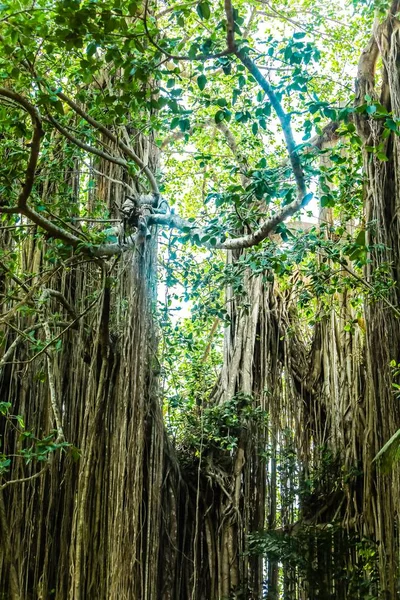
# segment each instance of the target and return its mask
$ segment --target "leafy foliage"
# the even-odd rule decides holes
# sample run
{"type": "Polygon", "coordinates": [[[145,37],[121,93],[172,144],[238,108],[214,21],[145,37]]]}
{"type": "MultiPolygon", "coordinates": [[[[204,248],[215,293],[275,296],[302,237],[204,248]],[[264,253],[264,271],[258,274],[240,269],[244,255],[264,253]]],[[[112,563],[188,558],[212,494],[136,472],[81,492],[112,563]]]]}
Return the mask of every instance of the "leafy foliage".
{"type": "MultiPolygon", "coordinates": [[[[12,405],[8,402],[0,402],[0,414],[8,423],[11,428],[15,430],[19,440],[19,444],[17,450],[12,455],[5,453],[0,453],[0,481],[9,471],[13,462],[22,459],[27,466],[32,462],[43,463],[47,463],[53,453],[60,450],[64,451],[71,448],[71,443],[58,440],[58,433],[55,429],[47,435],[41,438],[36,437],[33,432],[26,429],[23,417],[20,415],[13,415],[10,411],[12,405]]],[[[75,448],[72,453],[77,457],[79,454],[75,448]]]]}

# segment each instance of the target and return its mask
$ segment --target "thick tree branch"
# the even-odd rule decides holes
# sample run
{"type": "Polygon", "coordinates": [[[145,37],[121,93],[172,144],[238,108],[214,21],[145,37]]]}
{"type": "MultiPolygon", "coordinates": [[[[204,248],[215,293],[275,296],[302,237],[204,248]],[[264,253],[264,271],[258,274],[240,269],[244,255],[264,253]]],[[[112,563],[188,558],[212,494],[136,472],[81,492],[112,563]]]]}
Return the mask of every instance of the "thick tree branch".
{"type": "Polygon", "coordinates": [[[235,25],[234,21],[233,10],[231,0],[225,0],[225,10],[227,21],[227,37],[226,35],[227,42],[227,46],[228,50],[232,53],[236,53],[237,49],[235,44],[234,29],[235,25]]]}
{"type": "MultiPolygon", "coordinates": [[[[196,236],[200,241],[201,245],[209,248],[222,249],[236,249],[247,248],[257,244],[274,232],[277,226],[306,205],[303,198],[286,206],[263,224],[254,232],[245,236],[230,239],[212,244],[205,242],[201,242],[201,238],[210,235],[206,228],[202,228],[174,213],[158,214],[150,215],[147,222],[149,226],[153,225],[170,227],[182,231],[192,239],[196,236]]],[[[330,122],[323,129],[321,134],[315,136],[309,140],[303,152],[308,153],[316,149],[320,149],[328,142],[338,141],[339,137],[337,131],[339,126],[339,122],[330,122]]],[[[137,239],[133,236],[123,247],[117,244],[107,244],[96,249],[96,256],[112,256],[130,248],[134,246],[137,239]]],[[[221,123],[217,126],[225,136],[228,146],[239,162],[245,166],[245,157],[241,157],[236,141],[228,128],[221,123]]],[[[210,122],[206,124],[216,125],[210,122]]],[[[311,199],[310,194],[307,201],[311,199]]]]}
{"type": "Polygon", "coordinates": [[[375,86],[375,72],[376,64],[379,54],[379,50],[376,38],[378,29],[375,25],[375,30],[373,34],[365,47],[362,51],[358,64],[356,84],[356,105],[361,104],[365,101],[365,94],[373,95],[375,86]]]}
{"type": "Polygon", "coordinates": [[[246,155],[240,151],[235,138],[228,126],[223,122],[219,122],[216,126],[223,134],[225,138],[227,144],[232,154],[236,160],[240,169],[242,170],[241,177],[242,183],[244,186],[248,183],[248,179],[245,175],[243,171],[247,170],[248,167],[246,155]]]}
{"type": "Polygon", "coordinates": [[[304,175],[299,155],[296,149],[296,145],[293,134],[290,121],[290,116],[285,112],[281,103],[278,97],[270,84],[255,64],[244,51],[236,46],[234,35],[234,19],[233,8],[231,0],[225,0],[225,10],[227,21],[227,45],[229,50],[236,55],[242,63],[253,76],[257,82],[266,94],[280,122],[285,142],[297,187],[298,199],[294,205],[296,210],[301,207],[303,199],[307,194],[307,189],[304,175]]]}
{"type": "Polygon", "coordinates": [[[28,206],[27,201],[32,191],[40,149],[40,143],[44,133],[42,126],[42,121],[38,110],[25,98],[17,93],[6,88],[0,88],[0,96],[13,100],[17,104],[23,107],[26,111],[30,115],[33,127],[33,135],[31,143],[31,152],[26,171],[25,180],[22,190],[18,197],[17,204],[15,207],[4,207],[0,206],[0,213],[13,214],[20,214],[25,216],[44,229],[53,236],[75,247],[82,241],[77,236],[73,235],[57,226],[28,206]]]}
{"type": "MultiPolygon", "coordinates": [[[[0,96],[11,100],[26,110],[31,118],[33,129],[33,135],[31,143],[31,152],[26,171],[25,180],[22,190],[18,197],[17,205],[12,207],[0,206],[0,213],[11,214],[20,214],[25,216],[34,223],[42,228],[54,238],[59,239],[75,248],[81,244],[84,251],[81,238],[56,225],[45,217],[28,206],[27,201],[32,191],[39,154],[41,138],[44,134],[42,127],[42,121],[38,110],[25,98],[17,93],[6,88],[0,88],[0,96]]],[[[72,141],[88,152],[94,151],[99,155],[105,155],[102,157],[127,167],[127,163],[121,159],[117,159],[82,143],[74,139],[72,141]]],[[[66,131],[51,117],[49,117],[53,124],[70,140],[72,136],[66,131]]],[[[102,250],[96,247],[88,247],[87,253],[96,256],[101,255],[102,250]]],[[[115,253],[120,253],[121,249],[115,253]]]]}
{"type": "Polygon", "coordinates": [[[21,208],[19,212],[28,218],[32,221],[37,225],[44,229],[52,237],[59,239],[72,246],[77,247],[78,245],[83,243],[80,238],[56,225],[51,221],[34,210],[27,206],[22,209],[21,208]]]}
{"type": "Polygon", "coordinates": [[[0,207],[0,212],[8,214],[18,213],[22,211],[26,206],[27,201],[31,193],[34,183],[36,168],[38,160],[41,140],[44,134],[41,118],[38,110],[25,98],[19,94],[7,88],[0,88],[0,96],[10,99],[24,108],[26,112],[30,115],[33,127],[33,134],[30,146],[30,155],[26,171],[24,184],[18,198],[16,207],[0,207]]]}
{"type": "Polygon", "coordinates": [[[300,159],[299,154],[296,149],[296,144],[294,139],[290,121],[290,117],[284,110],[280,101],[269,83],[252,60],[241,49],[235,53],[242,63],[254,77],[268,97],[274,109],[281,124],[284,137],[298,192],[298,196],[300,200],[307,194],[307,189],[300,159]]]}
{"type": "MultiPolygon", "coordinates": [[[[282,222],[294,214],[304,206],[304,199],[300,198],[295,202],[293,202],[282,209],[269,219],[263,223],[257,230],[247,235],[236,238],[232,238],[222,241],[218,241],[214,244],[200,242],[203,246],[217,249],[234,250],[248,248],[258,244],[269,236],[276,228],[282,222]]],[[[192,222],[182,218],[175,214],[169,213],[164,215],[151,215],[148,220],[148,225],[162,225],[177,229],[186,232],[192,239],[196,234],[200,239],[209,234],[206,228],[200,228],[195,226],[192,222]]]]}

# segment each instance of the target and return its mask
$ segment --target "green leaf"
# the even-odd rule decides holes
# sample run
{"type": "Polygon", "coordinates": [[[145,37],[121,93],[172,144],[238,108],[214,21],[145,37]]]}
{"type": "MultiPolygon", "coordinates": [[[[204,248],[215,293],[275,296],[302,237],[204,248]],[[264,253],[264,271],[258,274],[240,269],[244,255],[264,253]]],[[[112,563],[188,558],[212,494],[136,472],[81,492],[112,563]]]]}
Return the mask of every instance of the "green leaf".
{"type": "Polygon", "coordinates": [[[329,207],[333,207],[335,204],[335,199],[332,195],[326,194],[325,194],[320,197],[320,203],[322,208],[329,207]]]}
{"type": "Polygon", "coordinates": [[[61,101],[57,99],[58,100],[53,103],[53,107],[58,114],[63,115],[64,115],[64,109],[63,105],[61,101]]]}
{"type": "Polygon", "coordinates": [[[305,195],[303,199],[301,204],[302,206],[303,207],[307,205],[313,197],[314,194],[311,192],[309,192],[309,193],[305,195]]]}
{"type": "Polygon", "coordinates": [[[201,18],[207,20],[211,17],[211,12],[210,7],[208,2],[201,2],[197,5],[196,10],[197,12],[200,17],[201,18]]]}
{"type": "Polygon", "coordinates": [[[200,90],[202,91],[204,90],[207,83],[207,79],[205,75],[203,74],[201,74],[197,79],[197,83],[200,90]]]}
{"type": "Polygon", "coordinates": [[[328,118],[332,120],[336,120],[337,114],[335,110],[329,107],[325,107],[323,110],[323,114],[328,118]]]}
{"type": "Polygon", "coordinates": [[[69,449],[71,454],[72,460],[75,462],[79,460],[81,456],[81,450],[79,450],[76,446],[72,445],[70,445],[69,449]]]}
{"type": "Polygon", "coordinates": [[[232,105],[234,105],[237,101],[238,98],[242,91],[237,88],[235,88],[232,93],[232,105]]]}
{"type": "Polygon", "coordinates": [[[365,247],[366,243],[366,232],[365,230],[361,230],[358,235],[355,241],[355,242],[357,245],[365,247]]]}
{"type": "Polygon", "coordinates": [[[176,116],[171,120],[170,127],[171,130],[176,128],[178,125],[180,121],[180,117],[176,116]]]}
{"type": "Polygon", "coordinates": [[[398,128],[396,122],[392,119],[387,118],[385,122],[385,127],[393,131],[397,132],[398,128]]]}
{"type": "Polygon", "coordinates": [[[25,424],[22,416],[20,415],[16,415],[15,418],[19,424],[22,429],[25,429],[25,424]]]}
{"type": "Polygon", "coordinates": [[[178,122],[179,127],[182,132],[186,132],[190,130],[190,120],[186,118],[184,119],[180,119],[178,122]]]}
{"type": "Polygon", "coordinates": [[[11,464],[11,459],[7,459],[0,456],[0,474],[6,472],[11,464]]]}
{"type": "Polygon", "coordinates": [[[215,115],[214,119],[217,124],[223,121],[225,117],[225,114],[223,110],[218,110],[215,115]]]}
{"type": "Polygon", "coordinates": [[[11,407],[11,403],[9,402],[0,402],[0,414],[4,415],[4,416],[8,414],[8,412],[11,407]]]}
{"type": "Polygon", "coordinates": [[[136,16],[137,11],[138,7],[138,2],[136,1],[134,1],[128,4],[128,11],[131,17],[132,16],[136,16]]]}
{"type": "Polygon", "coordinates": [[[90,42],[88,46],[87,45],[86,53],[88,57],[92,57],[96,52],[97,48],[97,43],[95,42],[90,42]]]}

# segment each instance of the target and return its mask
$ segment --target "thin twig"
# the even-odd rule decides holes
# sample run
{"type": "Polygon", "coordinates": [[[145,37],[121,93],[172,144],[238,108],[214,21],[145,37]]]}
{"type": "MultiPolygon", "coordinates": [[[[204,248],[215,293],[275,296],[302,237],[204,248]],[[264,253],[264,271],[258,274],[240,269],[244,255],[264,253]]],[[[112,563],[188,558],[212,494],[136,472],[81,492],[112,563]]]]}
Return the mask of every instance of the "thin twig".
{"type": "Polygon", "coordinates": [[[10,480],[1,485],[0,486],[0,491],[4,490],[8,486],[16,484],[29,482],[39,477],[47,470],[48,466],[48,464],[46,464],[40,471],[33,475],[28,477],[18,479],[10,480]]]}
{"type": "Polygon", "coordinates": [[[157,182],[152,172],[149,168],[136,153],[106,127],[88,114],[85,110],[62,92],[58,92],[57,96],[65,102],[78,114],[99,131],[119,148],[143,171],[147,178],[154,194],[159,194],[159,190],[157,182]]]}
{"type": "Polygon", "coordinates": [[[170,59],[180,61],[187,61],[191,62],[195,60],[205,61],[220,58],[229,55],[230,51],[227,49],[218,53],[214,54],[199,54],[192,57],[185,55],[175,55],[171,54],[159,45],[152,36],[149,31],[148,26],[147,20],[148,10],[148,0],[145,0],[144,15],[143,21],[146,34],[151,44],[157,49],[170,59]]]}
{"type": "Polygon", "coordinates": [[[113,156],[101,150],[83,142],[74,136],[66,129],[55,119],[48,113],[47,117],[60,133],[74,144],[87,152],[98,156],[109,162],[116,164],[125,168],[128,168],[128,163],[122,158],[113,156]]]}
{"type": "Polygon", "coordinates": [[[3,364],[30,364],[35,360],[41,355],[47,351],[50,346],[51,346],[59,339],[69,330],[73,328],[78,321],[89,312],[98,301],[100,296],[99,296],[79,315],[69,324],[57,335],[50,340],[44,347],[31,358],[27,360],[23,361],[14,361],[3,364]]]}

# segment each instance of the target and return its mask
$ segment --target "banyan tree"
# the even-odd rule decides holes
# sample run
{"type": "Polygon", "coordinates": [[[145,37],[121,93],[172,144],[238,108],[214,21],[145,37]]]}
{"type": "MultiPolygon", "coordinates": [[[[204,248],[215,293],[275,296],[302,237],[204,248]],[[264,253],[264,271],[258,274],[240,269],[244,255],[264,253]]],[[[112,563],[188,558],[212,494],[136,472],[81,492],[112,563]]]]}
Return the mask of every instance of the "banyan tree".
{"type": "Polygon", "coordinates": [[[183,1],[12,0],[0,6],[0,236],[0,597],[10,599],[130,600],[393,599],[399,597],[399,487],[400,263],[400,72],[399,1],[324,6],[304,0],[269,2],[265,0],[183,1]]]}

